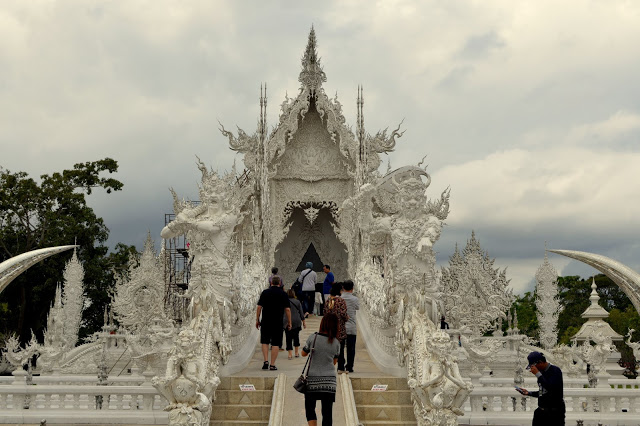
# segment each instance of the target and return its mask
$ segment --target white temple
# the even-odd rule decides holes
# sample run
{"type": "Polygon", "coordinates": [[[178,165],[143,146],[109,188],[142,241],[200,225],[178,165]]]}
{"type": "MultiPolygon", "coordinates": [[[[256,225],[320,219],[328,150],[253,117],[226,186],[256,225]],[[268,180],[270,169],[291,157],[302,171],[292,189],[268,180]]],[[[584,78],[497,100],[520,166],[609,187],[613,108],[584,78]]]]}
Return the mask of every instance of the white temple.
{"type": "MultiPolygon", "coordinates": [[[[435,247],[449,212],[450,191],[430,194],[431,177],[421,163],[380,173],[380,155],[392,151],[404,131],[365,131],[363,88],[357,89],[357,122],[350,128],[337,98],[328,98],[322,85],[328,80],[318,57],[315,32],[311,29],[303,56],[297,97],[283,100],[277,125],[269,131],[266,120],[266,86],[261,91],[258,127],[252,134],[239,129],[236,134],[220,126],[230,148],[242,154],[245,170],[218,174],[198,158],[200,203],[181,200],[173,190],[175,218],[161,232],[162,239],[186,238],[189,280],[184,294],[168,293],[165,278],[165,252],[155,253],[150,235],[138,263],[133,258],[127,275],[120,279],[102,329],[87,342],[75,347],[81,307],[81,266],[72,260],[52,308],[44,345],[34,340],[22,348],[15,338],[8,343],[6,357],[14,367],[13,377],[0,381],[0,423],[34,423],[46,418],[48,424],[79,424],[94,421],[103,424],[163,424],[187,426],[254,424],[285,425],[306,423],[300,418],[302,398],[290,388],[299,372],[268,377],[248,370],[256,351],[255,306],[271,266],[277,265],[287,285],[297,277],[300,264],[309,260],[329,264],[337,277],[353,279],[362,305],[358,317],[359,355],[368,361],[369,375],[339,375],[340,402],[333,411],[338,425],[407,424],[448,426],[458,424],[530,424],[537,401],[514,392],[513,385],[536,389],[535,377],[523,371],[529,350],[539,350],[566,372],[567,422],[640,424],[640,395],[636,389],[616,389],[619,384],[639,383],[607,374],[607,363],[596,360],[611,340],[599,341],[589,328],[584,333],[595,345],[555,346],[553,327],[558,309],[543,309],[543,348],[519,332],[505,270],[498,270],[473,233],[462,253],[457,249],[441,275],[435,268],[435,247]],[[166,301],[186,300],[182,323],[173,322],[166,301]],[[39,353],[37,376],[23,369],[39,353]],[[586,376],[586,364],[593,366],[598,384],[586,376]],[[440,316],[449,318],[451,329],[440,329],[440,316]],[[501,329],[505,318],[509,325],[506,336],[501,329]]],[[[542,285],[553,278],[548,269],[537,277],[542,285]]]]}

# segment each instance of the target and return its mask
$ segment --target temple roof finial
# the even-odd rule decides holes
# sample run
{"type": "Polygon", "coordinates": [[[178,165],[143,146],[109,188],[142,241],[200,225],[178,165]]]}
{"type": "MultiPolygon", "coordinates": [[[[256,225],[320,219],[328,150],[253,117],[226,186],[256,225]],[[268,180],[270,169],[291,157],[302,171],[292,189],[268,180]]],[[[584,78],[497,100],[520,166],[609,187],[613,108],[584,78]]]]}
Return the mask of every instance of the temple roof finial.
{"type": "Polygon", "coordinates": [[[310,91],[313,92],[320,87],[322,83],[326,81],[326,76],[320,64],[320,58],[318,57],[316,47],[317,47],[315,31],[312,25],[309,35],[306,49],[302,59],[302,69],[298,79],[302,85],[302,89],[306,88],[310,91]]]}

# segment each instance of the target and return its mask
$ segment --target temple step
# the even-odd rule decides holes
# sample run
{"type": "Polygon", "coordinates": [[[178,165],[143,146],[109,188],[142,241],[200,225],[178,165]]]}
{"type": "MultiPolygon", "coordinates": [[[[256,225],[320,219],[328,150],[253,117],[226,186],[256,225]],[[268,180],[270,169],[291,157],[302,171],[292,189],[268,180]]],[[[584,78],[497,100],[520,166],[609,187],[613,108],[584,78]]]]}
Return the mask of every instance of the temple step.
{"type": "Polygon", "coordinates": [[[216,391],[216,399],[213,405],[210,425],[220,426],[227,425],[268,425],[275,379],[274,377],[232,377],[222,377],[220,385],[216,391]]]}
{"type": "Polygon", "coordinates": [[[359,421],[364,425],[417,425],[411,399],[411,394],[405,378],[388,377],[370,378],[350,378],[359,421]],[[375,389],[382,389],[385,385],[387,390],[372,390],[375,389]]]}

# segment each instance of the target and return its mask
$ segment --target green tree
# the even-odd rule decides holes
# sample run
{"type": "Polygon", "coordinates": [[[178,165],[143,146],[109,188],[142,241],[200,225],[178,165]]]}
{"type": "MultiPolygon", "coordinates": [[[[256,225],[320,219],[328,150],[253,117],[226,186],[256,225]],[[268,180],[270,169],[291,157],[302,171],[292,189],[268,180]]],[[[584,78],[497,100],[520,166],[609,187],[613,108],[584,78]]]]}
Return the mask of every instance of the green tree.
{"type": "MultiPolygon", "coordinates": [[[[533,338],[537,340],[539,337],[539,326],[537,316],[537,311],[535,301],[535,293],[527,292],[522,296],[518,296],[512,306],[512,311],[515,307],[517,313],[518,321],[518,327],[521,333],[533,338]]],[[[507,325],[503,325],[505,328],[507,325]]]]}
{"type": "Polygon", "coordinates": [[[569,344],[571,338],[580,328],[585,321],[581,316],[590,303],[589,296],[591,292],[590,283],[578,276],[558,277],[558,297],[561,303],[563,309],[558,318],[558,343],[569,344]]]}
{"type": "MultiPolygon", "coordinates": [[[[78,243],[78,256],[85,269],[85,285],[88,302],[85,328],[85,334],[95,327],[95,311],[101,312],[107,300],[108,288],[113,281],[108,263],[107,248],[104,244],[108,237],[108,230],[104,223],[87,204],[85,197],[96,188],[102,188],[108,193],[120,190],[124,185],[116,179],[103,177],[103,172],[111,174],[117,171],[118,166],[115,160],[107,158],[98,161],[75,164],[73,169],[41,176],[39,183],[23,172],[12,173],[8,170],[0,168],[0,261],[34,249],[78,243]]],[[[29,337],[31,328],[40,335],[46,323],[46,316],[55,292],[55,285],[62,280],[62,270],[72,254],[64,253],[49,258],[30,268],[16,279],[0,296],[0,304],[7,303],[8,308],[2,325],[7,328],[4,332],[10,331],[18,333],[23,341],[29,337]]]]}

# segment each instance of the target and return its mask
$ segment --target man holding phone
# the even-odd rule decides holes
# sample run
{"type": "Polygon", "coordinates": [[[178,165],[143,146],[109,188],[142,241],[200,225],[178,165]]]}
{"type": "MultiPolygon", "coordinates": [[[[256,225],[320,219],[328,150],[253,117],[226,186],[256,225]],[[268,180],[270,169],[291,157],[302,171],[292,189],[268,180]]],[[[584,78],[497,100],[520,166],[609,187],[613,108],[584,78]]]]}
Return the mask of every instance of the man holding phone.
{"type": "Polygon", "coordinates": [[[527,368],[537,377],[539,387],[539,391],[530,391],[516,387],[517,391],[524,395],[538,398],[538,408],[535,410],[532,425],[535,426],[563,426],[564,424],[566,410],[563,398],[563,383],[562,372],[560,368],[547,362],[546,359],[542,353],[534,351],[529,354],[527,358],[529,364],[527,368]]]}

